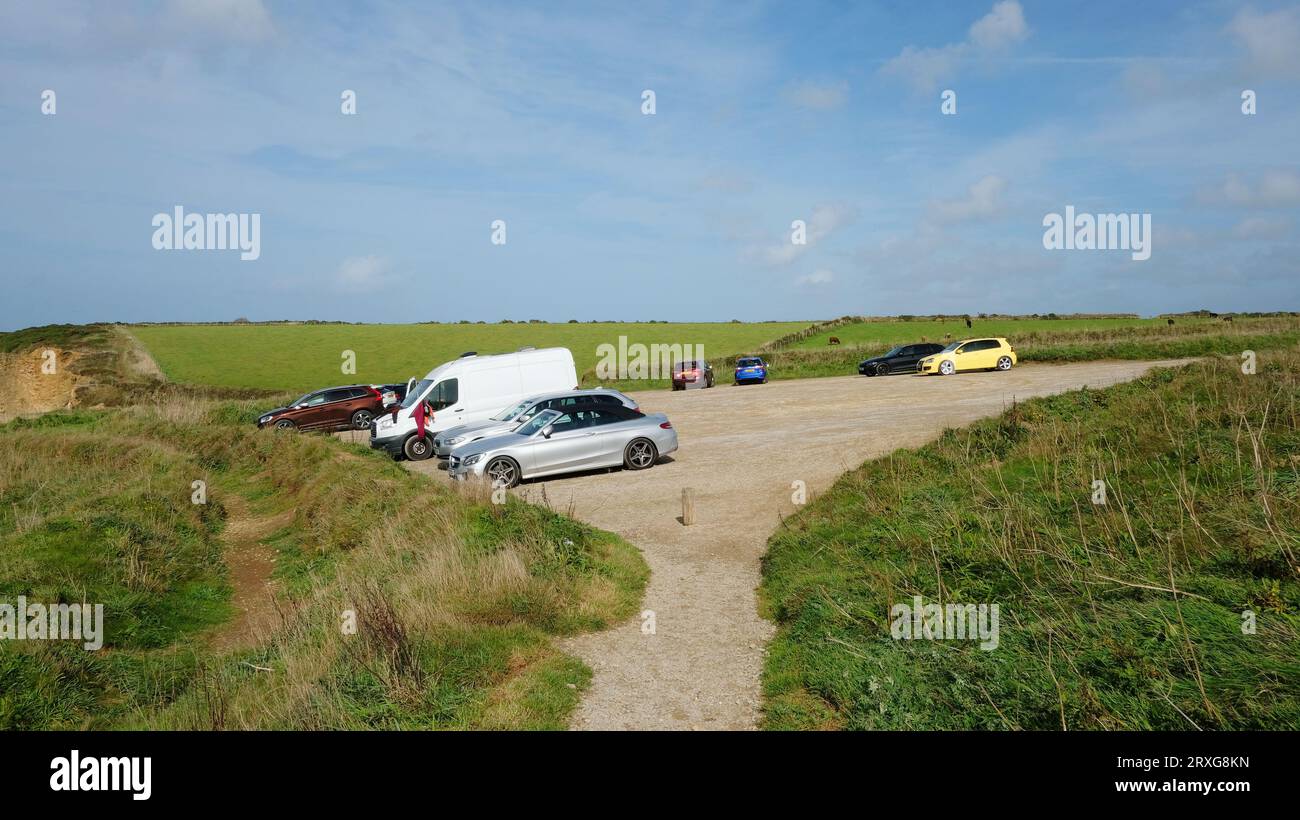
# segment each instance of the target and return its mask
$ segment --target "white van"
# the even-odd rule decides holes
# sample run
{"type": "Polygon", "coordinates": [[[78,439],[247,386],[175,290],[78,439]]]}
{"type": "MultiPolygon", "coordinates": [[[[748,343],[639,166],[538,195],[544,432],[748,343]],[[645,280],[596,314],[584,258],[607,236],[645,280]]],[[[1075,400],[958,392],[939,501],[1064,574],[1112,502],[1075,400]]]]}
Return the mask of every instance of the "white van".
{"type": "Polygon", "coordinates": [[[371,426],[371,448],[385,450],[395,458],[426,459],[433,453],[433,434],[452,427],[485,419],[529,396],[541,393],[577,389],[578,381],[573,356],[567,348],[525,349],[512,353],[480,356],[472,352],[436,367],[410,389],[395,415],[389,413],[379,416],[371,426]],[[426,421],[426,434],[423,439],[417,438],[414,411],[420,401],[428,401],[433,409],[432,419],[426,421]]]}

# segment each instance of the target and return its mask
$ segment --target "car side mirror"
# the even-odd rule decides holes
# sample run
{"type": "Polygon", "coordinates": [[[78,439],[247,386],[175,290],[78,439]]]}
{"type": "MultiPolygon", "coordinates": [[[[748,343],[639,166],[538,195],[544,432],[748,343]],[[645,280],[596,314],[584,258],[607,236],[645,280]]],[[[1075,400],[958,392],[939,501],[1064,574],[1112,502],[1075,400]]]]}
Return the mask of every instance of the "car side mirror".
{"type": "Polygon", "coordinates": [[[552,428],[549,424],[548,426],[544,427],[541,432],[544,438],[549,439],[551,438],[553,432],[552,428]]]}

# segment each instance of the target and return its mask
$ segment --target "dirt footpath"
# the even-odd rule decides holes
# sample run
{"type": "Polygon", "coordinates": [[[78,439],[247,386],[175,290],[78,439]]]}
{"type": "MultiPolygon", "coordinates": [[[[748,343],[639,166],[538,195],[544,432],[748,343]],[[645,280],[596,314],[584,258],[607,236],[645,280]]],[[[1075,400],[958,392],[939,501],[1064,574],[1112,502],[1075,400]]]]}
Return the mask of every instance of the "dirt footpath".
{"type": "MultiPolygon", "coordinates": [[[[762,658],[774,625],[758,616],[755,591],[760,579],[758,562],[779,519],[794,512],[792,483],[802,480],[811,494],[827,489],[839,475],[870,458],[933,440],[945,427],[957,427],[999,412],[1014,400],[1131,380],[1154,366],[1184,362],[1119,362],[1022,366],[1010,371],[937,376],[845,377],[800,380],[741,387],[721,383],[711,390],[634,393],[644,412],[666,412],[678,430],[681,450],[646,472],[600,472],[526,483],[518,490],[525,499],[540,501],[543,487],[552,507],[623,536],[640,548],[653,571],[642,608],[654,612],[654,634],[647,634],[640,618],[610,630],[565,640],[561,647],[583,658],[594,669],[594,681],[571,722],[578,729],[750,729],[758,725],[762,658]],[[680,523],[682,487],[695,488],[697,524],[687,528],[680,523]]],[[[437,473],[432,460],[408,465],[422,472],[437,473]]]]}

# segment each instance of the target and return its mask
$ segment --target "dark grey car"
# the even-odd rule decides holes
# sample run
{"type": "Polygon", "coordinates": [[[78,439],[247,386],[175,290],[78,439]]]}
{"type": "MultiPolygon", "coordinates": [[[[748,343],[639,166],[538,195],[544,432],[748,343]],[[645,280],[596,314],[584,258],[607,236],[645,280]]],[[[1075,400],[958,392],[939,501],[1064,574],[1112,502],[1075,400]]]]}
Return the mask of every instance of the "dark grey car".
{"type": "Polygon", "coordinates": [[[859,364],[858,371],[861,375],[871,376],[886,375],[893,373],[916,373],[918,363],[921,359],[935,354],[943,350],[943,345],[935,343],[918,343],[896,347],[881,356],[865,360],[859,364]]]}

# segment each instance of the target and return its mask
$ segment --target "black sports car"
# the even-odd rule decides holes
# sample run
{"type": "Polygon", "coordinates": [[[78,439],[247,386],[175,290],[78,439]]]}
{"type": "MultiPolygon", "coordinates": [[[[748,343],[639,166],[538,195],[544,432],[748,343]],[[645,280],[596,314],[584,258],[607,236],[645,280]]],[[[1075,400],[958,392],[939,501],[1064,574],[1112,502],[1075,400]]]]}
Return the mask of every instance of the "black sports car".
{"type": "Polygon", "coordinates": [[[904,372],[915,372],[919,361],[924,358],[942,351],[945,346],[935,343],[919,343],[895,347],[883,355],[859,363],[858,372],[863,375],[870,376],[904,372]]]}

